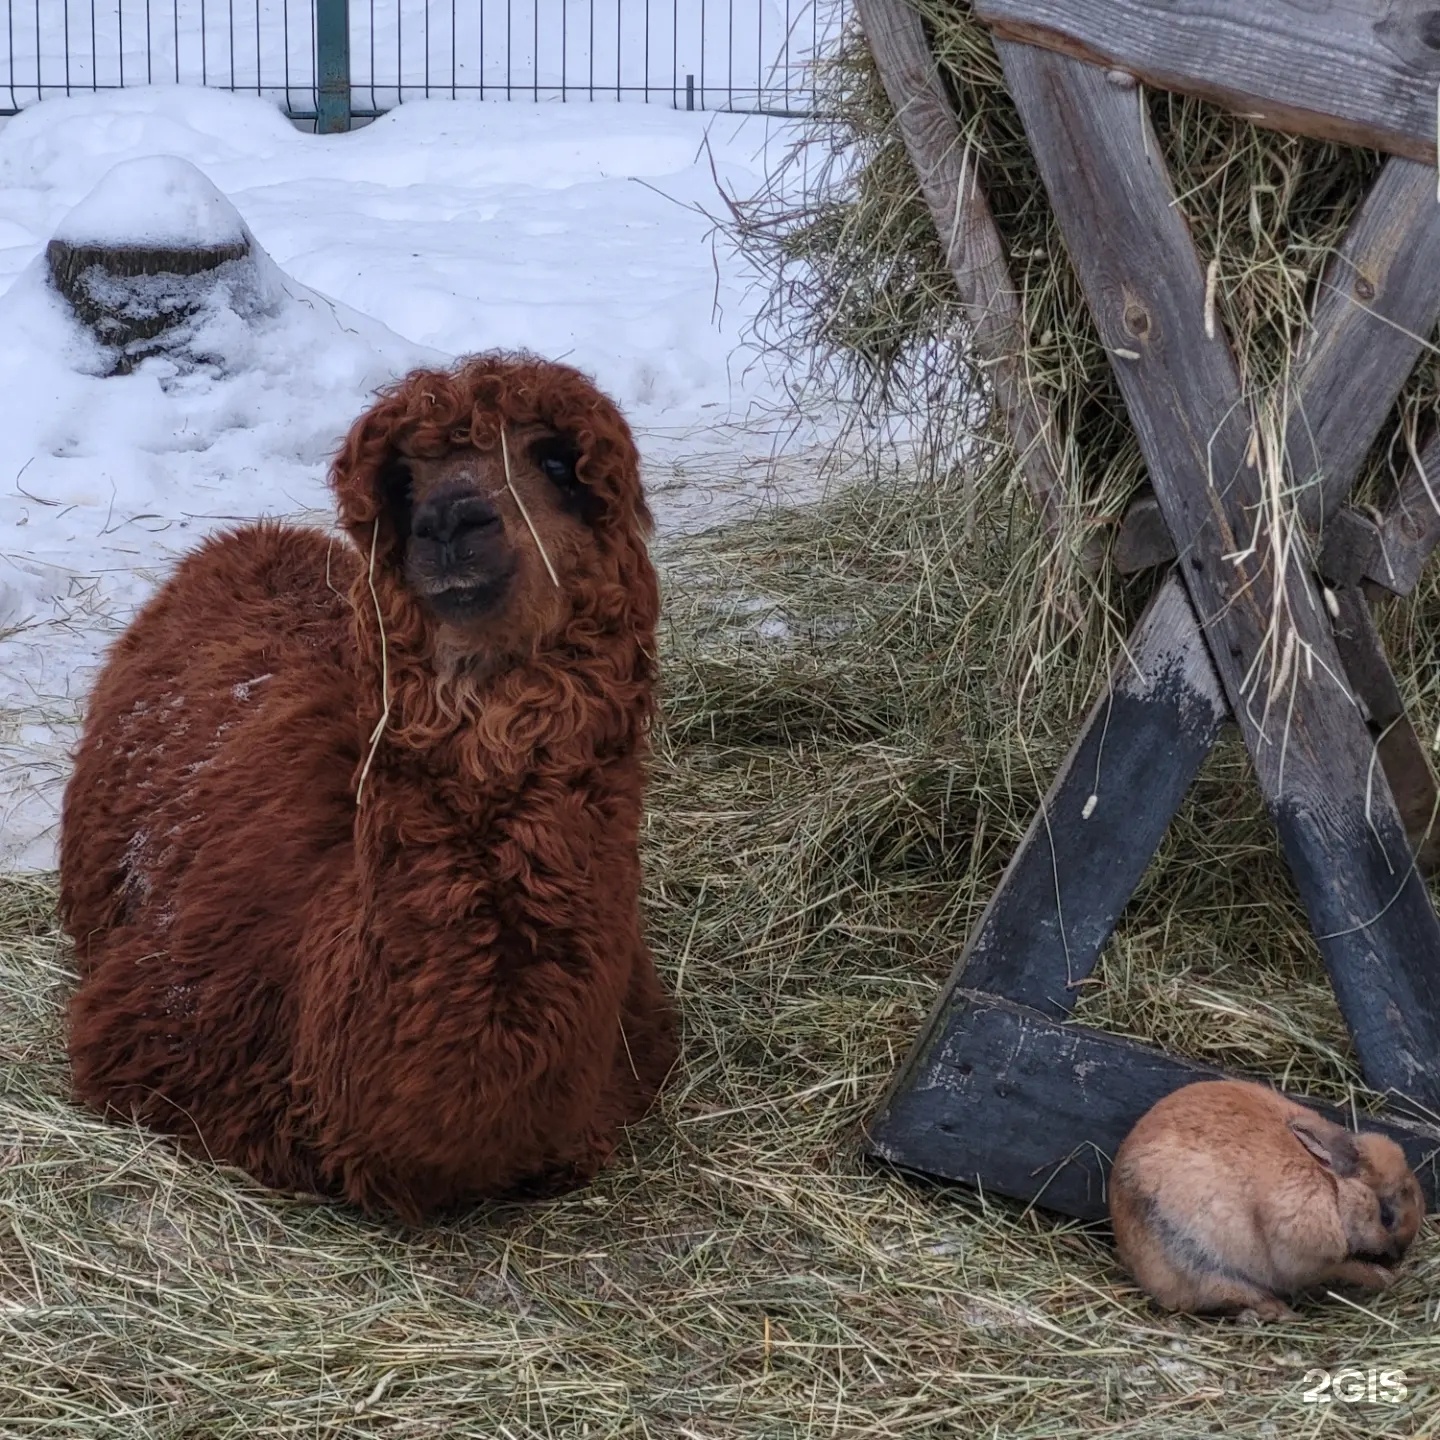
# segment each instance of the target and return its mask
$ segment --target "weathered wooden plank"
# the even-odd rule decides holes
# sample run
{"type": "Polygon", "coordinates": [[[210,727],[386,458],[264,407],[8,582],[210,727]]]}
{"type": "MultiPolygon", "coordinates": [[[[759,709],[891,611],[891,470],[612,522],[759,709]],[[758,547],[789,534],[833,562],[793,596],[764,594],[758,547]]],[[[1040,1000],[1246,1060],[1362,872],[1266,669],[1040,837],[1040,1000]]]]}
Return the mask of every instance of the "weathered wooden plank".
{"type": "MultiPolygon", "coordinates": [[[[1297,355],[1286,424],[1287,467],[1302,520],[1317,530],[1337,515],[1404,382],[1414,368],[1440,320],[1440,215],[1435,168],[1393,158],[1384,168],[1321,277],[1312,314],[1297,355]]],[[[1174,558],[1173,540],[1165,553],[1165,527],[1156,525],[1158,503],[1141,497],[1127,515],[1114,549],[1118,566],[1138,569],[1174,558]]]]}
{"type": "Polygon", "coordinates": [[[1049,404],[1026,375],[1027,339],[1007,258],[978,176],[978,157],[967,151],[918,16],[903,0],[856,0],[856,10],[956,283],[971,330],[971,348],[985,365],[1029,490],[1048,534],[1060,535],[1063,488],[1049,404]]]}
{"type": "MultiPolygon", "coordinates": [[[[1184,1084],[1221,1077],[1221,1071],[1094,1030],[1053,1020],[985,993],[958,991],[951,1024],[912,1068],[867,1128],[870,1153],[895,1165],[967,1183],[1085,1220],[1105,1218],[1108,1163],[1129,1130],[1154,1103],[1184,1084]]],[[[1436,1163],[1440,1131],[1389,1115],[1363,1119],[1363,1128],[1381,1130],[1401,1143],[1421,1179],[1431,1210],[1440,1194],[1436,1163]]],[[[1350,1114],[1296,1095],[1338,1123],[1351,1124],[1350,1114]]]]}
{"type": "Polygon", "coordinates": [[[1187,790],[1228,718],[1228,709],[1182,584],[1173,575],[1160,589],[1135,630],[1111,685],[1096,703],[969,940],[957,970],[967,987],[1001,994],[1049,1014],[1068,1014],[1187,790]]]}
{"type": "Polygon", "coordinates": [[[1205,334],[1205,276],[1143,110],[1092,66],[1026,45],[1001,42],[997,49],[1088,303],[1107,346],[1161,506],[1185,563],[1181,569],[1223,687],[1235,713],[1369,1082],[1440,1108],[1440,924],[1411,860],[1404,830],[1383,773],[1374,774],[1370,738],[1343,671],[1324,604],[1299,554],[1289,553],[1280,574],[1266,534],[1261,477],[1251,461],[1252,434],[1233,358],[1224,337],[1205,334]]]}
{"type": "Polygon", "coordinates": [[[1346,507],[1333,515],[1324,530],[1318,564],[1320,573],[1331,585],[1349,587],[1359,585],[1382,561],[1379,529],[1371,519],[1352,508],[1346,507]]]}
{"type": "Polygon", "coordinates": [[[1119,574],[1127,575],[1175,561],[1176,551],[1158,501],[1149,489],[1138,494],[1128,506],[1112,548],[1112,560],[1119,574]]]}
{"type": "MultiPolygon", "coordinates": [[[[1297,488],[1297,509],[1308,528],[1318,530],[1339,511],[1398,394],[1426,348],[1440,318],[1440,208],[1435,167],[1393,158],[1382,171],[1324,272],[1298,362],[1286,436],[1288,470],[1297,488]]],[[[1436,10],[1436,38],[1440,43],[1440,10],[1436,10]]],[[[1430,97],[1433,127],[1436,95],[1430,97]]]]}
{"type": "Polygon", "coordinates": [[[1380,529],[1380,560],[1369,573],[1369,578],[1396,594],[1409,594],[1419,582],[1425,563],[1440,540],[1440,434],[1423,447],[1402,478],[1395,497],[1387,507],[1380,529]]]}
{"type": "Polygon", "coordinates": [[[1342,661],[1365,707],[1365,717],[1378,762],[1388,780],[1413,854],[1423,875],[1433,873],[1440,855],[1440,798],[1424,746],[1405,710],[1403,699],[1387,663],[1366,595],[1357,584],[1332,591],[1337,612],[1333,629],[1342,661]]]}
{"type": "Polygon", "coordinates": [[[1184,0],[973,0],[975,13],[1005,38],[1025,41],[1130,72],[1155,86],[1204,96],[1269,127],[1380,149],[1433,165],[1436,155],[1436,95],[1440,80],[1440,14],[1429,0],[1184,0]]]}

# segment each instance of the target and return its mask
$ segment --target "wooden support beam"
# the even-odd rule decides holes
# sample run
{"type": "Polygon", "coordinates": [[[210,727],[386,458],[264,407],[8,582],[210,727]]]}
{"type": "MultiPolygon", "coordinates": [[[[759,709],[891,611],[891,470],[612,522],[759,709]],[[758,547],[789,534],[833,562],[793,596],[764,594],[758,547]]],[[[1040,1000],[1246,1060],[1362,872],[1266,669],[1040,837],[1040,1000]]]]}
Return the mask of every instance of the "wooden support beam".
{"type": "Polygon", "coordinates": [[[1146,487],[1129,504],[1112,547],[1112,560],[1120,575],[1130,575],[1161,565],[1173,563],[1176,558],[1176,549],[1158,502],[1152,490],[1146,487]]]}
{"type": "Polygon", "coordinates": [[[1373,774],[1371,741],[1354,697],[1348,690],[1325,606],[1300,557],[1292,554],[1278,574],[1262,527],[1264,504],[1260,475],[1251,462],[1252,434],[1233,357],[1223,337],[1206,337],[1204,273],[1144,111],[1093,66],[1027,45],[1002,42],[996,47],[1102,340],[1107,346],[1163,512],[1185,562],[1180,567],[1220,678],[1245,740],[1368,1082],[1440,1111],[1440,923],[1410,856],[1406,836],[1383,773],[1373,774]]]}
{"type": "Polygon", "coordinates": [[[1333,591],[1337,612],[1333,628],[1342,661],[1364,705],[1367,728],[1375,748],[1375,757],[1391,788],[1412,851],[1422,875],[1433,873],[1440,855],[1440,801],[1425,749],[1405,710],[1403,700],[1389,668],[1367,598],[1358,584],[1333,591]]]}
{"type": "Polygon", "coordinates": [[[1025,364],[1028,341],[1003,245],[978,177],[978,157],[966,148],[918,15],[902,0],[856,0],[856,10],[959,292],[972,335],[971,346],[993,384],[996,401],[1010,433],[1025,481],[1049,536],[1060,535],[1063,485],[1048,400],[1030,383],[1025,364]]]}
{"type": "MultiPolygon", "coordinates": [[[[1297,365],[1286,438],[1288,471],[1298,488],[1296,506],[1307,528],[1318,532],[1339,511],[1398,394],[1421,357],[1440,320],[1440,208],[1435,167],[1394,158],[1386,164],[1323,274],[1297,365]]],[[[1436,96],[1429,96],[1433,126],[1436,96]]],[[[1440,36],[1440,11],[1436,12],[1438,40],[1440,36]]]]}
{"type": "Polygon", "coordinates": [[[1003,38],[1025,41],[1130,72],[1154,86],[1203,96],[1271,128],[1380,149],[1432,165],[1436,158],[1436,97],[1440,82],[1440,12],[1426,0],[1184,0],[973,0],[975,13],[1003,38]]]}
{"type": "Polygon", "coordinates": [[[1324,531],[1318,565],[1321,576],[1333,587],[1352,587],[1360,585],[1381,562],[1381,546],[1379,529],[1371,518],[1348,506],[1334,515],[1324,531]]]}
{"type": "Polygon", "coordinates": [[[1190,785],[1228,719],[1228,708],[1182,585],[1173,575],[1160,589],[1136,628],[1109,689],[1100,697],[971,936],[958,968],[968,988],[1000,993],[1049,1015],[1068,1014],[1190,785]]]}
{"type": "MultiPolygon", "coordinates": [[[[867,1129],[870,1153],[897,1165],[971,1184],[1088,1221],[1105,1218],[1108,1163],[1133,1125],[1155,1102],[1184,1084],[1221,1077],[1221,1071],[1104,1033],[1056,1020],[994,996],[967,990],[956,992],[952,1023],[927,1052],[915,1057],[907,1083],[897,1087],[867,1129]]],[[[1387,1117],[1362,1120],[1363,1127],[1389,1133],[1407,1152],[1433,1210],[1440,1195],[1436,1164],[1440,1130],[1387,1117]]],[[[1354,1125],[1350,1114],[1296,1095],[1338,1123],[1354,1125]]]]}

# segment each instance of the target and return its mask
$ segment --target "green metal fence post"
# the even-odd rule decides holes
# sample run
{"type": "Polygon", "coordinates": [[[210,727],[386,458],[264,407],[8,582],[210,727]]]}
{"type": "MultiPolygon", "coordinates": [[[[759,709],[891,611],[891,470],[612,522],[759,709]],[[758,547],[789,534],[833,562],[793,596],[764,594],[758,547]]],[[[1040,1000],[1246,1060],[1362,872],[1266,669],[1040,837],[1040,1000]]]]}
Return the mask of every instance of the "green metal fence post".
{"type": "Polygon", "coordinates": [[[315,0],[317,133],[338,133],[348,131],[351,125],[351,109],[349,0],[315,0]]]}

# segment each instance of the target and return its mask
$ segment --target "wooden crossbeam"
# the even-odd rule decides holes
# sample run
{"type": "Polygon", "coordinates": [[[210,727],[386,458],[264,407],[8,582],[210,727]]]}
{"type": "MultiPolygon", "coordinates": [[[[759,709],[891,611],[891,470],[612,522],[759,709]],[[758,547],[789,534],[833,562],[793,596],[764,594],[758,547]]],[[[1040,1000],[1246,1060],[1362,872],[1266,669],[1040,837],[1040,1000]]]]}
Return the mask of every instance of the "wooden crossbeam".
{"type": "Polygon", "coordinates": [[[1432,165],[1436,158],[1436,96],[1440,81],[1440,14],[1431,0],[1193,0],[1178,6],[1174,0],[972,0],[976,15],[996,27],[998,34],[1129,71],[1150,84],[1212,99],[1261,125],[1384,150],[1432,165]]]}
{"type": "Polygon", "coordinates": [[[1238,722],[1369,1084],[1440,1110],[1440,925],[1410,855],[1399,816],[1383,775],[1373,774],[1371,742],[1344,673],[1322,600],[1301,555],[1272,553],[1261,470],[1234,360],[1224,337],[1205,334],[1205,276],[1143,110],[1093,66],[1027,45],[1000,41],[996,48],[1101,338],[1115,358],[1116,373],[1165,517],[1184,560],[1180,568],[1221,682],[1238,722]]]}
{"type": "MultiPolygon", "coordinates": [[[[995,995],[966,989],[954,992],[950,1026],[934,1039],[915,1083],[895,1090],[869,1132],[872,1153],[890,1163],[972,1183],[977,1177],[988,1191],[1034,1200],[1050,1209],[1085,1220],[1105,1218],[1105,1178],[1109,1161],[1129,1130],[1150,1106],[1181,1085],[1221,1076],[1217,1069],[1071,1023],[1063,1023],[995,995]]],[[[1365,1126],[1391,1135],[1406,1151],[1433,1209],[1440,1192],[1436,1131],[1388,1116],[1364,1119],[1365,1126]]],[[[1354,1125],[1354,1115],[1296,1096],[1339,1123],[1354,1125]]]]}

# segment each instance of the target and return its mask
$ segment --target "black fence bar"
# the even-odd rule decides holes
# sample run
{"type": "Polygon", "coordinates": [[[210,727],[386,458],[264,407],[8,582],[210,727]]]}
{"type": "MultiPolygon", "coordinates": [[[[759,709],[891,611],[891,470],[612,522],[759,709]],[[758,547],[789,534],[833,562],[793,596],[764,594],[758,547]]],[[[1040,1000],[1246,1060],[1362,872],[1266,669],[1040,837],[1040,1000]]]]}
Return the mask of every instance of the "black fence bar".
{"type": "Polygon", "coordinates": [[[814,106],[812,62],[833,48],[846,21],[847,0],[347,0],[0,0],[0,114],[13,114],[38,100],[157,82],[204,85],[270,98],[293,116],[337,128],[347,88],[350,114],[369,117],[420,98],[649,101],[688,109],[803,115],[814,106]]]}

